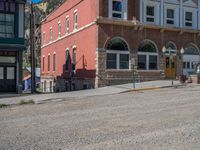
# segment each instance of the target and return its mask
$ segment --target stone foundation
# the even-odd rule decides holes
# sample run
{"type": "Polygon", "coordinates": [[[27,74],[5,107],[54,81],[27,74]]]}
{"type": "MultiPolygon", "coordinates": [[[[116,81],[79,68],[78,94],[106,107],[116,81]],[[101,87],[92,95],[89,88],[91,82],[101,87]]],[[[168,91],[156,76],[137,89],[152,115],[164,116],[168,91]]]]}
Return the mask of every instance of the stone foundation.
{"type": "Polygon", "coordinates": [[[89,89],[94,88],[95,82],[94,84],[94,79],[85,79],[71,78],[73,79],[57,78],[57,79],[54,77],[42,77],[41,82],[41,84],[42,92],[47,93],[56,92],[60,92],[73,91],[78,90],[89,89]]]}

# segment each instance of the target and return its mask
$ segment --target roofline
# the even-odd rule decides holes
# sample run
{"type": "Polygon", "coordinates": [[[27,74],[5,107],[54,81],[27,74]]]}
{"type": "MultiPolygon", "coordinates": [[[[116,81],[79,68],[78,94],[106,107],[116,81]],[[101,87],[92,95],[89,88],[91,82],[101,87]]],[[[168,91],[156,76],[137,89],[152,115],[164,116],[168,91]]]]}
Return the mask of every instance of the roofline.
{"type": "Polygon", "coordinates": [[[61,6],[66,2],[68,1],[66,0],[62,3],[63,4],[58,5],[54,10],[43,19],[42,20],[40,23],[40,24],[44,22],[56,11],[61,7],[59,6],[61,6]]]}

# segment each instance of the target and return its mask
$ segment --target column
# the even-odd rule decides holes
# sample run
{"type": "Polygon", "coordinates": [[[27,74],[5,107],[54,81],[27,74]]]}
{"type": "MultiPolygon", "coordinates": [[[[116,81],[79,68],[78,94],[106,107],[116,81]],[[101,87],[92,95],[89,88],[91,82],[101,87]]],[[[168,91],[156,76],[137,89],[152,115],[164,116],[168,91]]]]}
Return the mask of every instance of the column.
{"type": "Polygon", "coordinates": [[[140,21],[142,24],[143,20],[143,0],[140,0],[140,21]]]}
{"type": "Polygon", "coordinates": [[[143,5],[142,3],[143,10],[142,8],[143,15],[142,13],[143,18],[143,22],[146,22],[146,0],[143,0],[143,5]]]}
{"type": "Polygon", "coordinates": [[[180,7],[179,14],[180,18],[179,16],[180,20],[180,26],[182,29],[183,25],[183,0],[180,0],[180,7]]]}
{"type": "Polygon", "coordinates": [[[164,0],[161,0],[160,3],[160,24],[162,27],[164,20],[164,0]]]}
{"type": "Polygon", "coordinates": [[[198,13],[197,17],[198,21],[198,28],[200,31],[200,0],[198,0],[198,13]]]}

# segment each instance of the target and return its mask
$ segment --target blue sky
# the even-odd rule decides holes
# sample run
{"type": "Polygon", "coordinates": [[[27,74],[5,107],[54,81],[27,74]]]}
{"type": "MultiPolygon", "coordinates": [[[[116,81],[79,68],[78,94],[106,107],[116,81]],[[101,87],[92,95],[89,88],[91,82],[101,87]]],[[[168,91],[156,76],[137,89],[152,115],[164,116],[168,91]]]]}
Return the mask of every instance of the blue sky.
{"type": "Polygon", "coordinates": [[[33,3],[36,3],[42,1],[40,0],[32,0],[33,3]]]}

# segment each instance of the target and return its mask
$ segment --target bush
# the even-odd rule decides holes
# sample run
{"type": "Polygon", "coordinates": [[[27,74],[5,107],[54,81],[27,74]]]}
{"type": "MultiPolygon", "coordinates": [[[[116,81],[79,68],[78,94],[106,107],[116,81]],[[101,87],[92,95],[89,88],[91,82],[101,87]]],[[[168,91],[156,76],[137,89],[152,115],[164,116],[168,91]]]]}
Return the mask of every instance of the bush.
{"type": "Polygon", "coordinates": [[[36,103],[32,100],[27,101],[21,100],[19,103],[19,105],[25,105],[30,104],[34,104],[36,103]]]}

